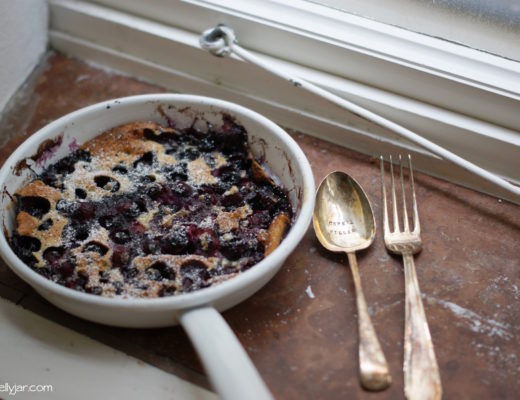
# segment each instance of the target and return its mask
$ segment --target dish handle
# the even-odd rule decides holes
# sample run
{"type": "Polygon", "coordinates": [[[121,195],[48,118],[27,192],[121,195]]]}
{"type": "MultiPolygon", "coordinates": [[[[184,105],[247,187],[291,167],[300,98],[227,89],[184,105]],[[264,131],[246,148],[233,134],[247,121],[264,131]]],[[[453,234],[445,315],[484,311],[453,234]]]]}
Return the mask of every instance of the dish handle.
{"type": "Polygon", "coordinates": [[[246,352],[229,326],[219,312],[210,306],[188,310],[179,316],[179,320],[197,351],[212,384],[219,396],[225,400],[273,400],[272,396],[246,352]]]}

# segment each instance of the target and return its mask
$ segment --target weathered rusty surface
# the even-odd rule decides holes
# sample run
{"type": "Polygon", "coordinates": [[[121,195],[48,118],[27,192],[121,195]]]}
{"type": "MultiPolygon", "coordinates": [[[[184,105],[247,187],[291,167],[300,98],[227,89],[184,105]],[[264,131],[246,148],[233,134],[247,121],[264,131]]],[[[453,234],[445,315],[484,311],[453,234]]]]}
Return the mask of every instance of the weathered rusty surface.
{"type": "MultiPolygon", "coordinates": [[[[375,210],[378,232],[374,245],[358,254],[361,277],[374,324],[389,364],[393,379],[390,389],[375,394],[361,390],[357,373],[357,327],[353,284],[345,256],[330,253],[321,247],[310,228],[301,243],[276,276],[257,294],[224,314],[277,399],[403,399],[402,361],[403,357],[404,291],[401,258],[387,255],[381,234],[380,189],[378,163],[365,156],[301,134],[292,133],[311,162],[317,183],[331,170],[345,170],[365,188],[375,210]]],[[[441,373],[445,399],[467,399],[484,398],[517,399],[520,380],[520,207],[417,173],[415,177],[424,249],[415,259],[418,276],[441,373]]],[[[165,91],[160,88],[98,69],[54,53],[47,61],[47,67],[38,72],[30,101],[13,108],[3,119],[10,121],[9,129],[18,131],[0,151],[1,163],[27,135],[58,117],[83,106],[118,96],[165,91]]],[[[186,336],[179,327],[149,330],[116,329],[82,321],[55,308],[42,299],[0,262],[0,295],[49,318],[166,370],[203,385],[207,384],[196,356],[186,336]]],[[[2,136],[7,124],[0,123],[2,136]]]]}

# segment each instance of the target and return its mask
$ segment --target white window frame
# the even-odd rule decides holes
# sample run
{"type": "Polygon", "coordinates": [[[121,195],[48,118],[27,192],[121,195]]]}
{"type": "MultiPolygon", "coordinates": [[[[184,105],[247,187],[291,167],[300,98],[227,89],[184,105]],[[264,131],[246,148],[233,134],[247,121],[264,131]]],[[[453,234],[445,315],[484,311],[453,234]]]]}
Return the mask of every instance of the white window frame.
{"type": "Polygon", "coordinates": [[[253,66],[236,59],[218,59],[201,50],[197,42],[201,31],[222,22],[234,29],[241,45],[267,58],[275,65],[362,105],[417,132],[425,137],[515,183],[520,183],[520,63],[434,38],[418,34],[303,1],[263,0],[125,0],[101,0],[93,1],[50,0],[51,17],[50,38],[51,46],[64,52],[164,86],[174,91],[195,93],[228,99],[249,106],[283,125],[371,155],[401,151],[413,152],[419,169],[480,190],[508,198],[504,193],[389,132],[310,95],[306,95],[253,66]]]}
{"type": "Polygon", "coordinates": [[[514,60],[520,61],[520,42],[518,38],[520,34],[520,6],[517,0],[442,0],[438,1],[415,0],[304,0],[322,4],[328,4],[329,7],[338,9],[390,25],[401,27],[410,31],[440,38],[514,60]]]}

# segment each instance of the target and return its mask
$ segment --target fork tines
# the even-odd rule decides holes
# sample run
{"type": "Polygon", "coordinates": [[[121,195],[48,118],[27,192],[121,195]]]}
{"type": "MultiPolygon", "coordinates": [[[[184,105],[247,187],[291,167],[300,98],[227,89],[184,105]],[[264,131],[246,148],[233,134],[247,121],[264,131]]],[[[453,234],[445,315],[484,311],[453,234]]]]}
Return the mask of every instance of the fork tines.
{"type": "MultiPolygon", "coordinates": [[[[407,209],[406,193],[404,181],[403,168],[403,160],[400,154],[398,155],[399,161],[400,176],[403,216],[403,231],[401,231],[400,227],[394,177],[394,166],[392,156],[389,156],[391,181],[392,215],[393,213],[393,232],[399,232],[419,234],[420,232],[420,224],[418,214],[417,204],[415,192],[411,155],[408,154],[408,167],[412,201],[413,217],[413,231],[410,231],[409,219],[407,209]]],[[[385,235],[391,233],[389,223],[386,190],[384,176],[384,157],[380,155],[381,179],[382,189],[383,213],[385,235]]]]}

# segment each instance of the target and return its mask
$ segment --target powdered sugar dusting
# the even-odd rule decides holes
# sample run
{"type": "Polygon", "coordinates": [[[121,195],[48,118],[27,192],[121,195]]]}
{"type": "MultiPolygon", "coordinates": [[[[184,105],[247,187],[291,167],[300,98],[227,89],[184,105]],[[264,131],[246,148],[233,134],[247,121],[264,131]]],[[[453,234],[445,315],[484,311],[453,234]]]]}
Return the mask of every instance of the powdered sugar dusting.
{"type": "Polygon", "coordinates": [[[439,304],[446,309],[450,310],[453,314],[469,322],[469,327],[471,331],[478,333],[486,334],[489,336],[497,336],[503,339],[510,340],[513,338],[513,334],[510,330],[511,328],[509,324],[502,323],[493,319],[483,317],[473,311],[462,307],[452,302],[447,301],[430,297],[426,299],[431,303],[439,304]]]}

